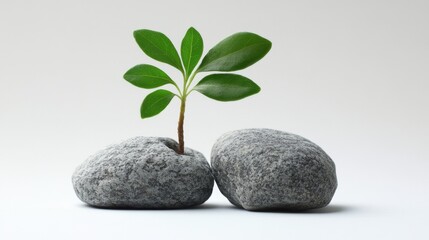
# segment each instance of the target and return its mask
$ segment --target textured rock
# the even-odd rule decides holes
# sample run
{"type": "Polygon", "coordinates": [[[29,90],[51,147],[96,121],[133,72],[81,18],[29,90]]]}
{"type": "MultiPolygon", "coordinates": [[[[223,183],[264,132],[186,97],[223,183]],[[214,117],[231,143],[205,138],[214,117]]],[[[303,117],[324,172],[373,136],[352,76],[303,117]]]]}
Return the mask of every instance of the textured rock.
{"type": "Polygon", "coordinates": [[[72,177],[73,186],[78,197],[84,202],[92,206],[110,208],[147,208],[151,209],[164,208],[184,208],[201,204],[209,198],[212,192],[214,181],[209,164],[201,153],[188,148],[185,149],[185,155],[178,155],[174,149],[178,149],[178,143],[168,138],[146,137],[137,137],[109,147],[92,156],[76,169],[72,177]]]}
{"type": "Polygon", "coordinates": [[[270,129],[245,129],[227,133],[218,139],[212,150],[211,163],[216,182],[221,192],[233,205],[249,210],[283,210],[296,211],[323,207],[329,204],[336,190],[337,182],[334,162],[330,158],[319,146],[300,136],[270,129]]]}

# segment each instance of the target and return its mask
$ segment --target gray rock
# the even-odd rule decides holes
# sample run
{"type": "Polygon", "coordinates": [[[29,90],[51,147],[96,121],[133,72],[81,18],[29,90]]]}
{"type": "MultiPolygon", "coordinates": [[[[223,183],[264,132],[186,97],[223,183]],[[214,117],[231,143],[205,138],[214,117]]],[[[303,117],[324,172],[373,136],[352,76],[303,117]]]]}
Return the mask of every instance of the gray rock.
{"type": "Polygon", "coordinates": [[[92,206],[108,208],[145,208],[152,209],[175,208],[182,208],[194,206],[204,203],[211,195],[214,183],[214,179],[209,164],[202,154],[186,147],[184,156],[177,154],[175,150],[178,146],[177,142],[169,138],[147,137],[137,137],[109,147],[92,156],[76,169],[72,177],[73,186],[78,197],[84,202],[92,206]]]}
{"type": "Polygon", "coordinates": [[[337,187],[337,182],[334,162],[319,146],[300,136],[270,129],[245,129],[227,133],[219,138],[212,148],[211,163],[216,182],[221,192],[230,202],[238,207],[248,210],[279,210],[296,211],[323,207],[329,204],[337,187]]]}

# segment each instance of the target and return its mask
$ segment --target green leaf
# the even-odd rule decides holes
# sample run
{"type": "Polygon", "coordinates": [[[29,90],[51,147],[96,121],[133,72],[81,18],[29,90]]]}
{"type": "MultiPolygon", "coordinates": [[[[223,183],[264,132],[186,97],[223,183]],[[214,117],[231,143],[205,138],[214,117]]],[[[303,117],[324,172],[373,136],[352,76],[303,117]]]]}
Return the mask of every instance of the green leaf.
{"type": "Polygon", "coordinates": [[[220,42],[207,53],[198,69],[199,72],[216,71],[234,71],[243,69],[255,63],[265,56],[270,50],[272,45],[270,41],[256,34],[247,32],[243,32],[239,33],[236,33],[220,42]]]}
{"type": "Polygon", "coordinates": [[[154,66],[145,64],[141,64],[133,67],[127,71],[124,75],[124,79],[136,86],[142,88],[149,89],[158,87],[162,86],[166,84],[175,84],[173,80],[164,72],[160,69],[154,66]]]}
{"type": "Polygon", "coordinates": [[[167,90],[160,89],[153,92],[146,96],[141,106],[141,117],[142,119],[151,117],[156,115],[163,111],[168,105],[172,99],[175,95],[171,92],[167,90]]]}
{"type": "Polygon", "coordinates": [[[178,69],[183,73],[183,69],[180,58],[177,51],[174,46],[170,39],[162,33],[145,29],[141,29],[143,30],[138,30],[134,31],[134,37],[137,43],[143,51],[145,53],[150,57],[158,61],[166,63],[178,69]]]}
{"type": "Polygon", "coordinates": [[[251,80],[243,76],[235,74],[213,74],[204,77],[193,89],[201,93],[210,98],[220,101],[233,101],[242,99],[249,96],[257,93],[260,91],[260,87],[251,80]]]}
{"type": "Polygon", "coordinates": [[[189,76],[198,63],[202,55],[203,51],[203,40],[201,36],[197,30],[192,27],[190,28],[189,28],[182,41],[181,48],[181,54],[183,63],[185,70],[187,76],[189,76]]]}

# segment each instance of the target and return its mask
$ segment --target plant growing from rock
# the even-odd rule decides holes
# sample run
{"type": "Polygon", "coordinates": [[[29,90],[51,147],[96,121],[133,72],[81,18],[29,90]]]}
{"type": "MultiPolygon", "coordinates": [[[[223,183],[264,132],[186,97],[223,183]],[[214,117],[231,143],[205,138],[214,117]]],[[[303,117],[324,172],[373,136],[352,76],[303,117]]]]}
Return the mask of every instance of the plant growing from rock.
{"type": "Polygon", "coordinates": [[[169,64],[177,69],[182,73],[183,79],[181,86],[170,78],[164,71],[154,66],[146,64],[137,65],[127,71],[124,75],[125,80],[138,87],[148,89],[157,88],[171,83],[177,91],[176,93],[163,89],[157,90],[147,95],[143,101],[140,112],[143,119],[157,115],[164,110],[175,96],[180,100],[180,111],[178,125],[179,154],[184,154],[184,117],[187,98],[193,91],[197,91],[210,98],[220,101],[232,101],[239,100],[259,92],[261,88],[251,80],[241,75],[228,73],[217,73],[204,76],[197,84],[192,85],[197,74],[204,72],[230,72],[244,69],[260,60],[268,53],[272,45],[270,41],[256,34],[248,32],[242,32],[231,35],[214,46],[204,57],[197,68],[203,53],[203,39],[197,30],[191,27],[186,33],[181,43],[180,56],[169,38],[160,32],[144,29],[134,31],[134,37],[137,43],[146,55],[158,61],[169,64]]]}

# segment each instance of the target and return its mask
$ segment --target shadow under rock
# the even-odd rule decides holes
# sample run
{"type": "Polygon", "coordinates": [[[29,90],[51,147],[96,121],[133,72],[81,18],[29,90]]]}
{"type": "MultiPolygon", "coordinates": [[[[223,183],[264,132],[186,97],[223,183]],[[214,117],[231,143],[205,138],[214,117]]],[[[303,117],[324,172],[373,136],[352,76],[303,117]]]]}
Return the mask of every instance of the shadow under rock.
{"type": "Polygon", "coordinates": [[[231,205],[209,204],[211,203],[207,204],[203,204],[196,206],[184,208],[143,208],[121,207],[102,207],[85,204],[80,204],[79,206],[83,208],[97,209],[100,210],[122,211],[187,211],[202,210],[223,209],[238,209],[231,205]]]}
{"type": "Polygon", "coordinates": [[[257,213],[269,213],[292,214],[323,214],[338,213],[351,212],[357,209],[354,207],[342,205],[329,205],[323,208],[306,210],[298,211],[293,211],[281,209],[257,210],[246,210],[242,208],[237,207],[231,204],[215,204],[209,203],[207,204],[202,204],[197,206],[185,208],[123,208],[115,208],[99,207],[86,204],[80,204],[79,206],[83,208],[95,209],[99,210],[122,211],[193,211],[216,210],[229,210],[250,212],[257,213]]]}
{"type": "Polygon", "coordinates": [[[293,211],[281,209],[260,210],[256,211],[252,211],[252,212],[263,213],[274,213],[295,214],[322,214],[337,213],[350,212],[356,210],[356,208],[350,206],[338,205],[329,205],[327,206],[322,208],[306,210],[297,211],[293,211]]]}

